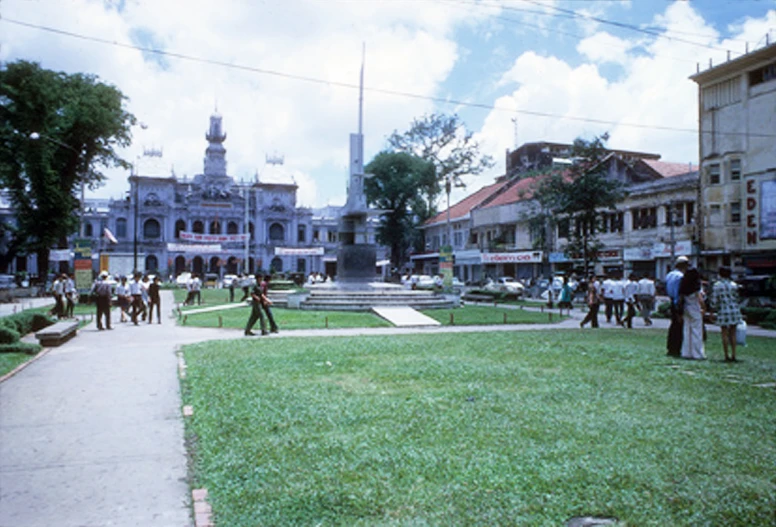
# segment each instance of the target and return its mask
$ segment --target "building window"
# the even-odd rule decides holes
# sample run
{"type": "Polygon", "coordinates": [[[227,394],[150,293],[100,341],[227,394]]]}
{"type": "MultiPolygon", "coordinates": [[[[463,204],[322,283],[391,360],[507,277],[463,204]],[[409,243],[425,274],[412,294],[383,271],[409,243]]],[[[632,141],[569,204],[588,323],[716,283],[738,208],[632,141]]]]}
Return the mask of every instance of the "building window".
{"type": "Polygon", "coordinates": [[[720,166],[718,162],[713,164],[707,165],[705,169],[706,173],[706,179],[708,185],[715,185],[720,184],[720,166]]]}
{"type": "Polygon", "coordinates": [[[202,234],[204,234],[204,224],[202,221],[198,220],[193,223],[192,230],[193,233],[202,234]]]}
{"type": "Polygon", "coordinates": [[[271,242],[283,242],[285,238],[284,233],[284,229],[282,225],[278,223],[273,223],[269,228],[269,238],[271,242]]]}
{"type": "Polygon", "coordinates": [[[776,79],[776,62],[775,62],[768,65],[750,72],[749,75],[749,82],[750,86],[753,86],[776,79]]]}
{"type": "Polygon", "coordinates": [[[92,237],[93,235],[93,227],[91,223],[89,222],[85,222],[84,225],[84,236],[87,237],[92,237]]]}
{"type": "Polygon", "coordinates": [[[741,220],[741,205],[740,200],[736,202],[730,202],[730,222],[735,224],[739,224],[741,220]]]}
{"type": "Polygon", "coordinates": [[[702,89],[702,100],[703,108],[707,111],[714,108],[718,108],[742,101],[741,100],[741,87],[740,76],[736,78],[720,82],[702,89]]]}
{"type": "Polygon", "coordinates": [[[180,234],[183,230],[185,232],[186,228],[186,224],[184,220],[180,219],[176,221],[175,226],[175,238],[178,239],[180,238],[180,234]]]}
{"type": "Polygon", "coordinates": [[[730,171],[730,181],[740,181],[741,177],[741,159],[731,159],[729,167],[730,171]]]}
{"type": "Polygon", "coordinates": [[[149,219],[144,223],[143,230],[143,234],[144,238],[151,239],[157,239],[161,237],[161,230],[160,223],[155,219],[149,219]]]}
{"type": "Polygon", "coordinates": [[[297,272],[302,273],[306,273],[306,261],[304,258],[300,258],[298,259],[297,260],[297,272]]]}
{"type": "Polygon", "coordinates": [[[329,243],[333,243],[337,241],[337,234],[335,231],[329,230],[328,233],[328,241],[329,243]]]}
{"type": "Polygon", "coordinates": [[[313,242],[319,242],[320,240],[320,233],[319,229],[314,229],[313,232],[313,242]]]}
{"type": "Polygon", "coordinates": [[[233,221],[229,221],[227,225],[227,234],[230,235],[234,235],[238,234],[239,229],[237,223],[233,221]]]}
{"type": "Polygon", "coordinates": [[[651,229],[657,227],[657,207],[647,207],[632,210],[633,218],[633,229],[636,230],[651,229]]]}
{"type": "Polygon", "coordinates": [[[255,235],[255,230],[253,222],[249,222],[248,227],[248,231],[250,240],[253,240],[255,235]]]}
{"type": "Polygon", "coordinates": [[[666,225],[680,226],[684,224],[684,203],[673,203],[666,206],[666,225]]]}
{"type": "Polygon", "coordinates": [[[117,218],[115,227],[116,229],[116,238],[127,238],[127,220],[124,218],[117,218]]]}
{"type": "Polygon", "coordinates": [[[270,266],[270,271],[274,273],[282,272],[283,268],[282,258],[276,257],[272,259],[270,266]]]}
{"type": "Polygon", "coordinates": [[[154,255],[147,255],[145,263],[145,268],[146,272],[154,272],[158,271],[158,258],[154,255]]]}
{"type": "Polygon", "coordinates": [[[722,224],[722,220],[721,207],[719,204],[713,204],[709,206],[709,226],[718,226],[722,224]]]}
{"type": "Polygon", "coordinates": [[[306,226],[304,225],[299,225],[298,228],[298,243],[305,243],[306,241],[306,226]]]}
{"type": "Polygon", "coordinates": [[[219,221],[215,220],[210,223],[210,234],[215,235],[221,234],[221,225],[219,221]]]}
{"type": "Polygon", "coordinates": [[[463,245],[463,233],[459,231],[455,232],[454,233],[454,244],[456,248],[461,248],[463,245]]]}

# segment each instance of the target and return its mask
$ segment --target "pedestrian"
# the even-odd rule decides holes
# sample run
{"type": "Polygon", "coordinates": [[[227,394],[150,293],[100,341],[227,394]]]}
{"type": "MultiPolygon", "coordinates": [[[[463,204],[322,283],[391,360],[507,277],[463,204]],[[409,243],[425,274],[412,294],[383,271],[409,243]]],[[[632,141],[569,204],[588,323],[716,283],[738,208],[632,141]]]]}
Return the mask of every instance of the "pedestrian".
{"type": "Polygon", "coordinates": [[[685,256],[679,256],[676,260],[675,269],[668,274],[665,279],[666,287],[666,292],[670,300],[670,306],[671,320],[667,337],[667,355],[677,357],[681,356],[683,333],[683,317],[682,308],[680,300],[679,286],[683,276],[689,264],[689,259],[685,256]]]}
{"type": "Polygon", "coordinates": [[[110,313],[112,292],[108,277],[108,271],[103,271],[98,278],[93,284],[91,291],[91,296],[95,299],[96,307],[96,321],[97,327],[100,331],[105,329],[112,330],[111,324],[110,313]],[[105,323],[103,326],[103,317],[105,323]]]}
{"type": "MultiPolygon", "coordinates": [[[[148,307],[150,302],[149,298],[148,291],[150,284],[148,275],[143,275],[140,285],[141,289],[142,305],[142,321],[146,320],[148,312],[148,307]]],[[[150,319],[150,314],[148,316],[150,319]]]]}
{"type": "Polygon", "coordinates": [[[122,275],[116,289],[117,302],[120,310],[120,322],[125,323],[128,319],[128,312],[131,301],[131,297],[129,291],[129,287],[127,283],[127,279],[125,275],[122,275]]]}
{"type": "Polygon", "coordinates": [[[601,284],[596,279],[594,275],[591,275],[587,283],[586,300],[588,307],[588,312],[585,318],[580,323],[580,327],[583,328],[586,323],[590,322],[592,328],[599,328],[598,317],[598,313],[600,308],[601,298],[601,284]]]}
{"type": "Polygon", "coordinates": [[[77,290],[75,284],[74,276],[72,275],[63,274],[64,280],[64,296],[66,304],[65,311],[65,318],[74,318],[74,307],[77,296],[77,290]]]}
{"type": "Polygon", "coordinates": [[[644,275],[638,282],[637,297],[641,312],[641,316],[643,319],[646,326],[652,326],[651,314],[654,310],[655,296],[656,292],[654,282],[649,275],[644,275]]]}
{"type": "Polygon", "coordinates": [[[713,285],[710,301],[712,308],[716,315],[715,320],[716,324],[720,326],[725,362],[736,362],[736,349],[737,341],[736,328],[742,319],[738,295],[738,285],[731,280],[731,269],[727,267],[719,267],[719,279],[713,285]]]}
{"type": "Polygon", "coordinates": [[[136,272],[129,284],[129,289],[132,300],[132,304],[131,319],[134,325],[138,325],[137,317],[143,311],[143,306],[141,284],[141,273],[136,272]]]}
{"type": "Polygon", "coordinates": [[[197,305],[201,305],[201,291],[202,283],[199,275],[195,273],[192,276],[190,284],[190,288],[192,295],[191,304],[193,305],[194,300],[196,297],[197,305]]]}
{"type": "Polygon", "coordinates": [[[622,325],[622,321],[624,313],[625,295],[625,278],[620,276],[621,277],[613,277],[611,284],[611,295],[614,315],[617,325],[622,325]]]}
{"type": "Polygon", "coordinates": [[[229,292],[229,301],[230,303],[234,302],[235,294],[235,282],[238,278],[233,276],[230,281],[229,284],[228,288],[229,292]]]}
{"type": "Polygon", "coordinates": [[[627,327],[628,329],[632,329],[632,318],[636,315],[637,305],[637,296],[638,284],[636,281],[636,274],[631,273],[625,284],[624,291],[625,302],[627,311],[625,317],[622,322],[623,327],[627,327]]]}
{"type": "Polygon", "coordinates": [[[57,275],[54,280],[51,287],[53,295],[55,300],[55,304],[50,313],[60,319],[64,318],[65,312],[63,294],[64,296],[64,282],[61,275],[57,275]]]}
{"type": "Polygon", "coordinates": [[[601,288],[602,286],[601,294],[605,307],[605,316],[607,323],[611,323],[611,318],[612,318],[614,302],[613,297],[613,284],[614,280],[612,276],[608,276],[602,281],[601,288]]]}
{"type": "Polygon", "coordinates": [[[148,297],[149,301],[148,312],[148,324],[152,323],[154,307],[155,309],[156,307],[158,324],[161,324],[161,315],[160,292],[160,280],[158,276],[155,276],[150,284],[148,288],[148,297]]]}
{"type": "Polygon", "coordinates": [[[244,332],[245,336],[256,336],[251,330],[258,319],[260,321],[261,335],[267,335],[266,325],[264,317],[262,313],[263,294],[259,284],[255,284],[251,293],[251,313],[244,332]]]}
{"type": "Polygon", "coordinates": [[[250,277],[245,273],[240,274],[240,286],[243,291],[243,295],[239,302],[243,302],[250,297],[250,292],[251,282],[250,277]]]}
{"type": "Polygon", "coordinates": [[[263,300],[262,303],[262,308],[266,316],[270,326],[270,330],[273,334],[278,332],[278,327],[274,319],[270,306],[273,303],[269,299],[269,283],[271,279],[271,275],[264,275],[264,278],[260,285],[263,300]]]}
{"type": "Polygon", "coordinates": [[[705,359],[703,335],[703,317],[705,309],[700,272],[695,268],[690,268],[682,277],[679,288],[679,294],[682,302],[683,320],[683,337],[681,351],[681,357],[687,359],[705,359]]]}
{"type": "Polygon", "coordinates": [[[558,306],[561,311],[564,308],[568,309],[569,313],[573,306],[572,303],[572,298],[573,292],[569,282],[568,276],[564,275],[563,278],[563,284],[560,291],[558,306]]]}

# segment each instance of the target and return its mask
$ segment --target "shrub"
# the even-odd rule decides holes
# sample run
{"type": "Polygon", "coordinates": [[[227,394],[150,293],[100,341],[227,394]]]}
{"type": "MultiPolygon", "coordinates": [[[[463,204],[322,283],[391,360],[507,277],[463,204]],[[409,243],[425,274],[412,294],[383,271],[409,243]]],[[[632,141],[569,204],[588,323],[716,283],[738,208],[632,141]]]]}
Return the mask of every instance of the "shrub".
{"type": "Polygon", "coordinates": [[[29,311],[18,313],[0,318],[0,327],[8,328],[14,331],[19,335],[25,335],[42,329],[54,323],[52,319],[42,313],[29,311]]]}
{"type": "Polygon", "coordinates": [[[765,329],[776,329],[776,310],[771,309],[770,312],[760,324],[761,327],[765,329]]]}
{"type": "Polygon", "coordinates": [[[0,353],[23,353],[32,355],[38,353],[42,348],[39,344],[35,343],[30,343],[19,341],[12,343],[0,344],[0,353]]]}
{"type": "Polygon", "coordinates": [[[744,307],[741,311],[747,322],[747,324],[754,325],[760,325],[774,310],[768,308],[756,307],[744,307]]]}
{"type": "Polygon", "coordinates": [[[20,335],[15,329],[10,328],[6,326],[0,326],[0,344],[10,344],[19,341],[20,335]]]}
{"type": "Polygon", "coordinates": [[[662,302],[657,308],[656,312],[653,316],[656,318],[671,318],[670,309],[670,302],[662,302]]]}

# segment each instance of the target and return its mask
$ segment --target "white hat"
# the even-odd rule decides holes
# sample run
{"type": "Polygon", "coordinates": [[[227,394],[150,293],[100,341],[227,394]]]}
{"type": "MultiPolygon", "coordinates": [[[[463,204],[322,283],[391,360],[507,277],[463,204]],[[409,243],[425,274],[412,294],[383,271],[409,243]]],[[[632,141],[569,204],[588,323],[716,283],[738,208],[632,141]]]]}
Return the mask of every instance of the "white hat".
{"type": "Polygon", "coordinates": [[[689,263],[689,259],[686,256],[682,255],[683,256],[679,256],[676,260],[676,265],[689,263]]]}
{"type": "Polygon", "coordinates": [[[100,277],[103,278],[107,278],[109,275],[110,274],[106,271],[102,271],[100,274],[100,277]]]}

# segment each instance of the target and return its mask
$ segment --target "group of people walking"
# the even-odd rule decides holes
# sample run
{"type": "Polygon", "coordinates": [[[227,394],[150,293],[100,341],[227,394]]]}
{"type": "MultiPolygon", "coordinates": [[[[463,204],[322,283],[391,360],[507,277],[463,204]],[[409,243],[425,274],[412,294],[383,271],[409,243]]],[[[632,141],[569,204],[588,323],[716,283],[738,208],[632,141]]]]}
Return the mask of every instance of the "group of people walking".
{"type": "Polygon", "coordinates": [[[122,275],[114,290],[108,273],[104,270],[92,286],[91,295],[95,299],[97,315],[97,330],[111,329],[111,310],[112,300],[115,293],[120,311],[120,319],[122,323],[130,320],[134,325],[140,325],[138,320],[152,322],[155,309],[157,321],[161,325],[160,280],[158,276],[154,276],[151,280],[148,275],[137,272],[129,279],[122,275]]]}
{"type": "Polygon", "coordinates": [[[74,307],[78,297],[78,292],[75,283],[74,276],[64,273],[57,275],[52,283],[51,289],[56,303],[49,313],[59,319],[73,318],[74,314],[74,307]]]}
{"type": "Polygon", "coordinates": [[[274,333],[278,333],[278,327],[274,319],[270,306],[272,303],[268,297],[269,283],[271,279],[271,275],[265,275],[262,280],[253,282],[253,286],[250,291],[251,305],[251,313],[244,332],[245,336],[256,336],[252,329],[256,322],[260,321],[261,335],[266,335],[270,332],[274,333]],[[266,321],[269,321],[269,331],[267,331],[266,321]],[[266,315],[267,320],[265,321],[264,315],[266,315]]]}
{"type": "Polygon", "coordinates": [[[587,283],[586,302],[588,309],[587,315],[580,323],[580,328],[589,323],[594,328],[599,328],[598,314],[603,303],[605,310],[605,316],[607,323],[611,323],[613,318],[618,325],[632,329],[632,322],[638,311],[646,326],[652,325],[651,315],[654,310],[656,291],[654,280],[646,274],[640,278],[632,272],[627,279],[621,279],[614,276],[604,277],[598,277],[591,275],[587,283]]]}

